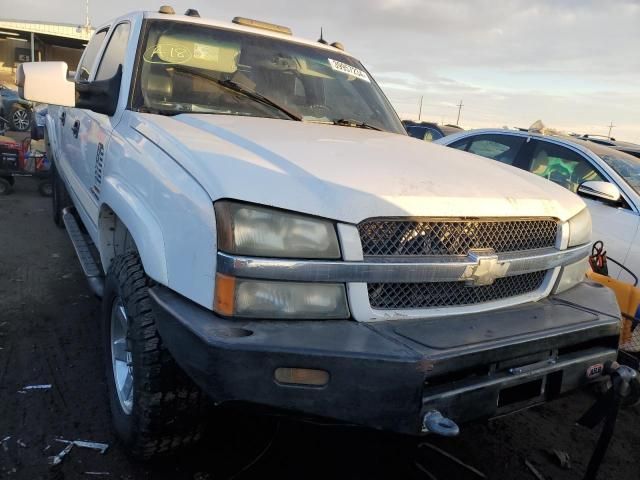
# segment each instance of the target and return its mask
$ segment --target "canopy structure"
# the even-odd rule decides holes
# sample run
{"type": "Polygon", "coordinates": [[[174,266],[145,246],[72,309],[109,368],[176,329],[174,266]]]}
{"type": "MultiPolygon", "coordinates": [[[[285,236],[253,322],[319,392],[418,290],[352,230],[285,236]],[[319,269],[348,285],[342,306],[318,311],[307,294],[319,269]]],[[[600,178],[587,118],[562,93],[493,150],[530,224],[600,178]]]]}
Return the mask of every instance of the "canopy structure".
{"type": "Polygon", "coordinates": [[[0,19],[0,72],[6,74],[3,76],[11,76],[20,63],[30,61],[58,60],[67,62],[71,71],[75,69],[83,49],[95,30],[89,24],[81,25],[23,20],[0,19]]]}

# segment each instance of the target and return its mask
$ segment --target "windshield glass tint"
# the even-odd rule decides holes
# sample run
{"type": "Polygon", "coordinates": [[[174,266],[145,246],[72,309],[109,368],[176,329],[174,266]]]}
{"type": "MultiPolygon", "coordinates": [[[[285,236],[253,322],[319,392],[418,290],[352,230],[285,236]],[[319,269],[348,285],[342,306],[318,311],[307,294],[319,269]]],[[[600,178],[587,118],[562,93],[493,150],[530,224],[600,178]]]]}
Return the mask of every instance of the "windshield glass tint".
{"type": "Polygon", "coordinates": [[[347,120],[367,124],[390,132],[405,133],[403,128],[390,104],[361,64],[353,58],[338,52],[263,36],[179,22],[150,21],[141,55],[134,108],[144,111],[167,114],[190,113],[205,113],[252,116],[292,119],[288,112],[305,121],[333,123],[338,120],[347,120]],[[259,96],[265,97],[274,105],[258,100],[259,96]],[[254,92],[260,96],[249,95],[254,92]]]}
{"type": "Polygon", "coordinates": [[[597,154],[614,170],[640,195],[640,158],[636,158],[630,155],[620,152],[611,153],[610,152],[597,154]]]}

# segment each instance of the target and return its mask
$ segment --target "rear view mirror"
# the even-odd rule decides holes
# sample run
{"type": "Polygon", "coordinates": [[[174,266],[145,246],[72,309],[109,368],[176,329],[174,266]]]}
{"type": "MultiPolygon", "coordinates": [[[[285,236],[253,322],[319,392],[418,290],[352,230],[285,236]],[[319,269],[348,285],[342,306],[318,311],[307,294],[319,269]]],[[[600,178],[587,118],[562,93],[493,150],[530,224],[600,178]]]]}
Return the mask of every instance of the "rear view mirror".
{"type": "Polygon", "coordinates": [[[617,186],[611,183],[602,181],[588,181],[579,185],[577,192],[580,195],[589,198],[603,200],[612,203],[618,203],[621,199],[621,193],[617,186]]]}
{"type": "Polygon", "coordinates": [[[67,79],[68,65],[64,62],[27,62],[21,64],[18,69],[16,75],[16,83],[18,87],[20,97],[35,102],[71,107],[75,107],[75,84],[67,79]]]}

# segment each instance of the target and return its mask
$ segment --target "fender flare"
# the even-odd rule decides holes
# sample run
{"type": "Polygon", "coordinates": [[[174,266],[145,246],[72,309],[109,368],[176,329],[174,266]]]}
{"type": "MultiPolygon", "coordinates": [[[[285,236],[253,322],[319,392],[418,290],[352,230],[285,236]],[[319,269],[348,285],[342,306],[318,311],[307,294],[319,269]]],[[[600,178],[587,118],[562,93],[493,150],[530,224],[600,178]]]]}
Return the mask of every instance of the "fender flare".
{"type": "MultiPolygon", "coordinates": [[[[135,243],[147,275],[156,281],[164,285],[168,285],[168,276],[165,252],[165,246],[161,227],[159,221],[150,213],[153,211],[133,189],[116,177],[104,177],[100,189],[101,207],[100,224],[103,222],[102,210],[104,206],[110,208],[128,230],[135,243]]],[[[104,232],[100,225],[99,234],[101,260],[106,271],[112,258],[106,258],[107,254],[106,249],[101,247],[110,240],[104,237],[104,232]]]]}

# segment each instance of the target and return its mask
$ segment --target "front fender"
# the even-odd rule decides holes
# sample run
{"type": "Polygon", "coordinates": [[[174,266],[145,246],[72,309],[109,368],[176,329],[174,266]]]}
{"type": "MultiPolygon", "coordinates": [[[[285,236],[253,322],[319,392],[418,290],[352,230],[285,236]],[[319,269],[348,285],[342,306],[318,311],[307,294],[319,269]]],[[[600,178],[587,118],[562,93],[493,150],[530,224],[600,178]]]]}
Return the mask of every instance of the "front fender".
{"type": "MultiPolygon", "coordinates": [[[[101,187],[101,199],[118,217],[127,228],[136,245],[146,272],[151,278],[164,285],[168,285],[168,275],[164,240],[160,223],[152,214],[153,210],[125,183],[121,181],[116,177],[110,176],[103,179],[101,187]]],[[[100,248],[102,264],[106,266],[110,263],[110,258],[106,258],[108,249],[100,248]]],[[[106,233],[100,228],[100,244],[103,245],[110,240],[105,237],[106,233]]]]}

